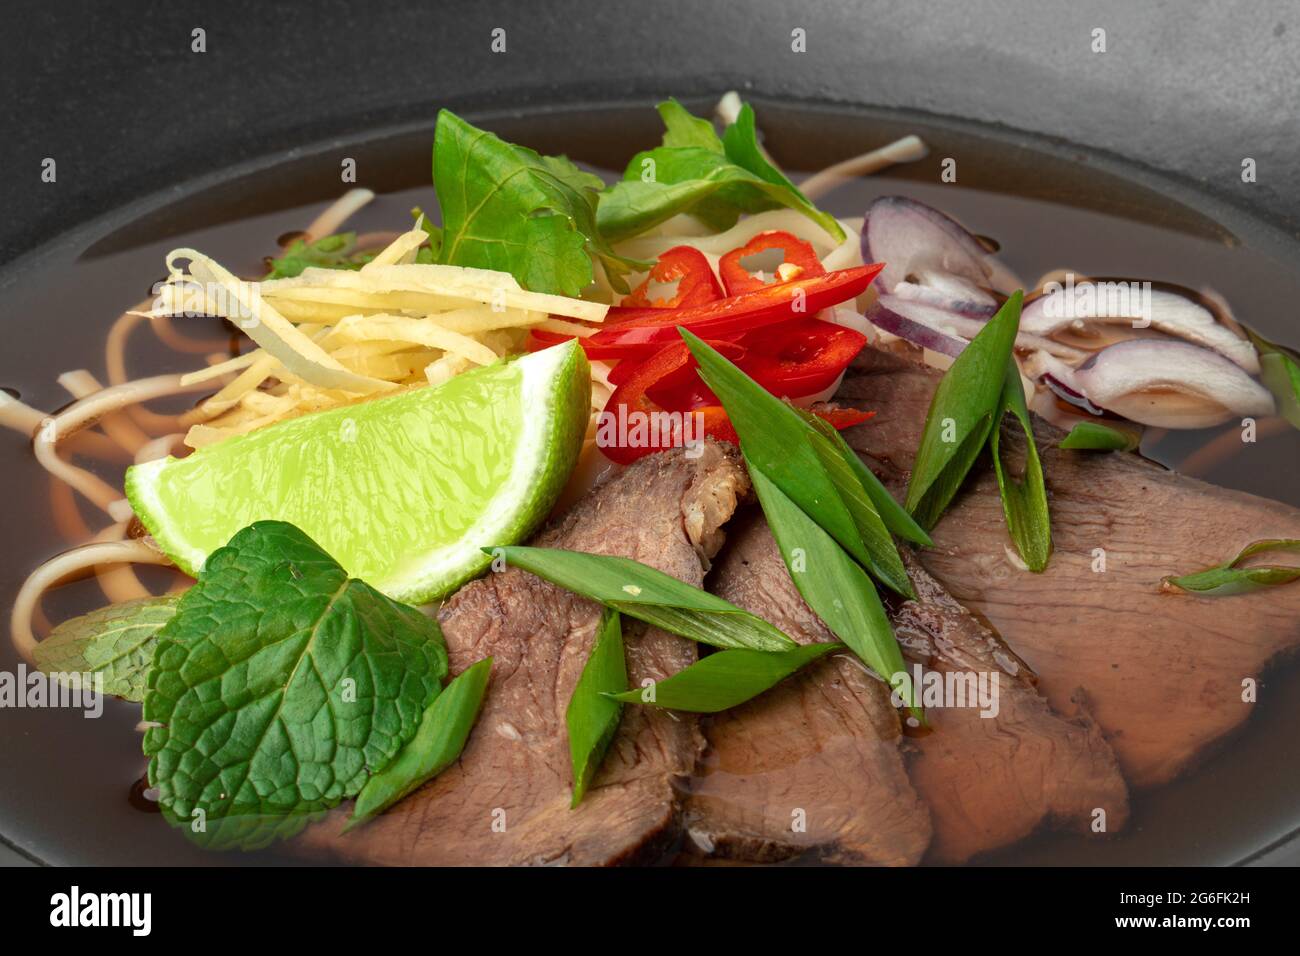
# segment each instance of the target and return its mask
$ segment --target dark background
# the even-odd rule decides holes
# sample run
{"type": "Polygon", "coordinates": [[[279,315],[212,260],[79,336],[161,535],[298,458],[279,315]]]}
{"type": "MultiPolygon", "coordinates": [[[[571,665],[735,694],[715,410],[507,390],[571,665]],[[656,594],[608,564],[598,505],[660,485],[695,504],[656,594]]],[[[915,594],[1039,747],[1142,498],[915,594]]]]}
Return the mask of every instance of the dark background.
{"type": "Polygon", "coordinates": [[[693,0],[478,2],[87,2],[6,3],[3,56],[0,60],[0,262],[8,261],[70,226],[129,201],[239,162],[370,127],[434,116],[438,106],[525,109],[549,103],[715,93],[733,87],[768,96],[903,107],[1039,132],[1167,170],[1271,216],[1293,234],[1300,232],[1300,119],[1300,5],[1281,2],[1144,2],[849,0],[693,0]],[[1239,164],[1246,155],[1259,161],[1258,183],[1242,185],[1239,164]],[[807,53],[792,53],[789,34],[797,26],[807,31],[807,53]],[[44,157],[57,160],[57,184],[40,182],[44,157]],[[491,30],[507,30],[507,53],[491,53],[491,30]],[[1107,30],[1107,53],[1091,52],[1092,28],[1107,30]],[[191,53],[191,30],[206,29],[207,53],[191,53]]]}

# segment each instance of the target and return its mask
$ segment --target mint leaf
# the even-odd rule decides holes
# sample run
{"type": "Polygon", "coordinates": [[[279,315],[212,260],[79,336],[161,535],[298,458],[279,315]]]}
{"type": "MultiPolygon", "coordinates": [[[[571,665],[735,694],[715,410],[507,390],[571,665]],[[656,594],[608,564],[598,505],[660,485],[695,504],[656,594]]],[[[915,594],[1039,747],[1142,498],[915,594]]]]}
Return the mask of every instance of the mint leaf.
{"type": "Polygon", "coordinates": [[[352,578],[306,534],[284,522],[260,521],[244,529],[210,557],[195,586],[183,596],[172,620],[159,632],[144,702],[144,719],[159,724],[146,731],[143,750],[150,758],[148,775],[166,815],[212,845],[256,847],[301,828],[311,816],[357,794],[371,774],[385,768],[414,733],[447,672],[447,654],[436,621],[352,578]]]}
{"type": "Polygon", "coordinates": [[[433,174],[443,222],[438,262],[509,272],[529,291],[575,296],[593,280],[592,256],[600,258],[613,279],[639,264],[615,255],[595,225],[597,197],[604,183],[596,176],[581,171],[565,157],[548,157],[504,141],[443,109],[438,117],[433,154],[433,174]]]}
{"type": "Polygon", "coordinates": [[[96,610],[58,625],[33,651],[37,665],[45,674],[103,674],[103,692],[139,702],[143,699],[147,674],[153,654],[157,633],[175,614],[179,598],[172,595],[120,603],[96,610]]]}
{"type": "Polygon", "coordinates": [[[309,267],[356,270],[375,256],[373,251],[356,251],[356,232],[347,232],[328,236],[312,241],[297,239],[292,242],[281,257],[267,260],[269,271],[264,280],[296,277],[309,267]]]}
{"type": "Polygon", "coordinates": [[[602,234],[614,242],[643,232],[682,212],[691,214],[715,230],[724,230],[735,224],[740,214],[791,207],[809,217],[840,243],[846,235],[834,217],[815,208],[783,173],[765,158],[758,146],[753,110],[746,104],[735,122],[719,141],[708,124],[691,116],[673,100],[659,107],[668,129],[661,147],[637,154],[628,165],[623,180],[602,193],[597,217],[602,234]]]}
{"type": "Polygon", "coordinates": [[[459,758],[477,718],[486,690],[492,666],[492,657],[487,657],[471,666],[450,682],[426,709],[416,733],[388,766],[368,780],[358,795],[353,815],[343,832],[350,830],[390,807],[439,774],[459,758]]]}

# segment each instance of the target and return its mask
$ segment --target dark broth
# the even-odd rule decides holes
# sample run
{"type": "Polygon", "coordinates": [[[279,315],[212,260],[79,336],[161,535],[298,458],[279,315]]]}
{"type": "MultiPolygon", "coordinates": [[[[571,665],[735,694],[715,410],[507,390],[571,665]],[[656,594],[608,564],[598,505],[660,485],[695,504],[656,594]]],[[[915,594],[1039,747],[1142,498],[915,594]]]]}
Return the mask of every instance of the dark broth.
{"type": "MultiPolygon", "coordinates": [[[[1068,267],[1080,274],[1134,276],[1215,289],[1231,303],[1237,317],[1273,340],[1300,343],[1292,306],[1300,297],[1297,250],[1257,224],[1228,212],[1208,217],[1199,202],[1180,202],[1140,186],[1084,155],[1012,144],[958,127],[848,112],[760,104],[759,115],[771,152],[791,170],[811,171],[914,131],[931,144],[930,159],[836,189],[820,202],[841,216],[859,216],[872,197],[898,191],[937,206],[1001,247],[1000,259],[1029,284],[1050,269],[1068,267]],[[958,183],[940,182],[940,161],[957,159],[958,183]]],[[[437,208],[428,178],[430,127],[398,131],[236,175],[149,211],[125,212],[113,222],[84,226],[0,280],[6,348],[0,364],[0,385],[48,411],[69,401],[54,379],[65,370],[86,367],[103,379],[104,336],[117,313],[139,301],[163,272],[163,255],[178,244],[200,248],[242,275],[260,275],[262,257],[276,252],[276,239],[300,229],[344,187],[336,179],[341,155],[357,158],[360,182],[383,194],[347,225],[360,231],[403,229],[413,205],[437,208]]],[[[246,863],[251,857],[200,851],[151,811],[143,787],[137,705],[110,699],[101,720],[85,720],[77,710],[1,710],[4,746],[0,753],[0,831],[15,848],[50,863],[246,863]]],[[[1268,673],[1258,712],[1237,738],[1170,787],[1134,795],[1134,816],[1126,832],[1104,842],[1045,835],[994,855],[991,863],[1229,863],[1257,852],[1300,826],[1300,673],[1280,666],[1268,673]]],[[[9,606],[24,578],[39,562],[75,543],[60,535],[51,518],[49,479],[17,432],[0,431],[5,493],[0,512],[10,545],[0,563],[0,598],[9,606]]],[[[640,107],[504,118],[486,124],[509,139],[606,169],[620,168],[633,151],[658,140],[654,111],[640,107]]],[[[1289,429],[1244,446],[1198,478],[1299,505],[1300,433],[1289,429]]],[[[127,361],[132,376],[195,369],[202,357],[175,353],[142,327],[132,338],[127,361]]],[[[1165,433],[1143,444],[1143,454],[1174,468],[1222,430],[1165,433]]],[[[104,603],[93,580],[63,587],[45,600],[46,613],[56,622],[104,603]]],[[[227,335],[219,324],[197,322],[180,330],[205,339],[227,335]]],[[[0,642],[0,669],[16,671],[17,657],[9,641],[0,642]]],[[[292,860],[282,849],[254,855],[258,860],[292,860]]],[[[86,511],[93,528],[104,522],[86,511]]]]}

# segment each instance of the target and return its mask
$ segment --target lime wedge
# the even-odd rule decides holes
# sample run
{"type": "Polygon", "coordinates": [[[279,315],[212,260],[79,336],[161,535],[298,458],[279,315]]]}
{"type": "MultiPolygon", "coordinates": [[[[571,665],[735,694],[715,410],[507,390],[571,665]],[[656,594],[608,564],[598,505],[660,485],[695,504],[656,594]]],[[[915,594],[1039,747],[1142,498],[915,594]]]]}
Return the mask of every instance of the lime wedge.
{"type": "Polygon", "coordinates": [[[479,548],[522,541],[548,513],[574,466],[587,425],[590,406],[590,370],[582,348],[571,342],[505,362],[466,372],[441,385],[298,417],[220,442],[181,459],[169,458],[132,466],[126,475],[126,494],[138,516],[166,554],[191,575],[238,531],[259,519],[280,519],[300,527],[352,574],[398,600],[421,604],[438,600],[484,569],[490,559],[479,548]]]}

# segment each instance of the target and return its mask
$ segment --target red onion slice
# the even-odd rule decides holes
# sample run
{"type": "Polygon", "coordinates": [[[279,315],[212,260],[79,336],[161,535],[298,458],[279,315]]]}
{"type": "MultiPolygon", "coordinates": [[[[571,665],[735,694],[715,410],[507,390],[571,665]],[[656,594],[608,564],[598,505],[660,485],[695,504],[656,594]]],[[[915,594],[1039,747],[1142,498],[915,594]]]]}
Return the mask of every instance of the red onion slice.
{"type": "Polygon", "coordinates": [[[1154,330],[1218,352],[1248,372],[1257,374],[1260,367],[1257,353],[1251,343],[1217,321],[1213,313],[1188,294],[1181,294],[1172,287],[1152,288],[1150,283],[1125,280],[1090,280],[1059,285],[1027,303],[1022,313],[1021,331],[1052,338],[1083,348],[1099,348],[1114,344],[1116,333],[1126,339],[1148,335],[1154,330]]]}
{"type": "Polygon", "coordinates": [[[1093,405],[1142,424],[1173,428],[1197,428],[1213,426],[1235,417],[1270,415],[1274,410],[1274,401],[1268,390],[1222,354],[1182,341],[1142,339],[1118,343],[1098,351],[1072,373],[1064,384],[1084,395],[1093,405]]]}
{"type": "MultiPolygon", "coordinates": [[[[915,345],[954,357],[983,329],[987,320],[951,312],[917,300],[882,294],[867,314],[867,318],[876,326],[915,345]]],[[[1023,350],[1041,350],[1057,357],[1076,362],[1085,359],[1084,352],[1038,336],[1021,333],[1016,340],[1016,347],[1023,350]]]]}
{"type": "MultiPolygon", "coordinates": [[[[993,272],[987,263],[987,251],[976,238],[953,219],[927,205],[902,196],[887,196],[876,199],[867,210],[862,231],[861,245],[864,262],[884,262],[885,266],[876,281],[876,288],[885,293],[893,293],[899,284],[907,281],[924,287],[939,288],[947,276],[965,280],[968,288],[982,292],[993,272]]],[[[990,296],[984,305],[995,304],[990,296]]]]}

